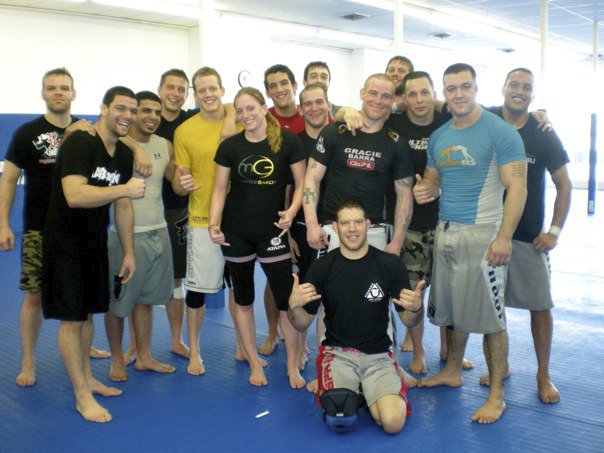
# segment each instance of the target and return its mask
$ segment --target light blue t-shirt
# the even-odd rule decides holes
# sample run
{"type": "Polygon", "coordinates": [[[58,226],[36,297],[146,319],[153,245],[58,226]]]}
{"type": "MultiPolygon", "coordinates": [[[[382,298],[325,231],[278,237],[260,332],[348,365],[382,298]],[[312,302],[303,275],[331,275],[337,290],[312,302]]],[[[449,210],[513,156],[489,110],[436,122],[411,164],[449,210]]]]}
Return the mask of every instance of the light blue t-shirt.
{"type": "Polygon", "coordinates": [[[432,133],[429,140],[427,167],[436,168],[440,174],[441,195],[440,200],[439,219],[443,221],[451,221],[468,224],[492,223],[501,220],[503,213],[503,197],[504,187],[499,176],[499,167],[514,161],[524,161],[526,157],[522,139],[514,127],[492,113],[483,110],[479,120],[469,127],[462,129],[455,129],[451,120],[432,133]]]}

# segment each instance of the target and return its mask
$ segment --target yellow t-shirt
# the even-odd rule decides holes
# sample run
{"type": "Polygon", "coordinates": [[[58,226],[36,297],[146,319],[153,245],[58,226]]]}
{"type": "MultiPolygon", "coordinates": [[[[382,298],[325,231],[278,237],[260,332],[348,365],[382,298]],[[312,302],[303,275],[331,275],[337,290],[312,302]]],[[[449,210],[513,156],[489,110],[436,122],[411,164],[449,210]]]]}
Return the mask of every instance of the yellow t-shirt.
{"type": "Polygon", "coordinates": [[[219,143],[223,120],[216,122],[208,122],[202,119],[200,115],[196,114],[178,127],[175,132],[174,139],[175,165],[190,169],[196,185],[201,185],[199,189],[189,194],[189,226],[194,227],[207,228],[209,224],[209,206],[215,178],[215,166],[214,159],[219,143]]]}

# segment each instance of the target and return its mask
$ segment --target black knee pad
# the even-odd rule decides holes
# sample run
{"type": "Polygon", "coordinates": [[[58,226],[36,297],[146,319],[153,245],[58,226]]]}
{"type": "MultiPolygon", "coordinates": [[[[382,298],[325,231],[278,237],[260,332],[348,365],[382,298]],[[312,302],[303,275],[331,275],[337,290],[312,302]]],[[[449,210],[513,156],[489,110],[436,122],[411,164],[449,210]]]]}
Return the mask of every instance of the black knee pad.
{"type": "Polygon", "coordinates": [[[262,268],[266,276],[274,296],[277,307],[279,311],[287,311],[289,307],[288,302],[292,287],[293,282],[291,261],[289,259],[270,263],[261,263],[262,268]]]}
{"type": "Polygon", "coordinates": [[[359,405],[359,397],[354,391],[343,388],[326,390],[319,398],[323,411],[323,418],[327,427],[334,430],[339,433],[349,432],[353,430],[357,422],[359,405]]]}
{"type": "Polygon", "coordinates": [[[255,297],[254,272],[255,260],[245,262],[241,263],[226,261],[229,272],[233,289],[235,302],[237,305],[246,306],[253,304],[255,297]]]}
{"type": "Polygon", "coordinates": [[[205,303],[205,294],[189,290],[188,290],[185,297],[185,302],[188,308],[197,309],[203,307],[205,303]]]}

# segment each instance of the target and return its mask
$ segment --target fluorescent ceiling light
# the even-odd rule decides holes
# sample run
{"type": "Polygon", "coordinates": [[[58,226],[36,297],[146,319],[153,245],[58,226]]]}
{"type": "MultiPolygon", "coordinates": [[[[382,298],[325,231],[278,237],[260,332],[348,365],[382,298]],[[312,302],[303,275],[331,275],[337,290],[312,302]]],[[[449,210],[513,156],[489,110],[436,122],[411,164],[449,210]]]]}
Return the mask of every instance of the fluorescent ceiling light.
{"type": "MultiPolygon", "coordinates": [[[[527,41],[521,39],[531,40],[535,43],[540,43],[540,33],[516,26],[508,22],[496,19],[485,14],[475,13],[453,7],[447,7],[439,8],[426,6],[421,0],[403,0],[403,14],[408,16],[417,18],[447,29],[453,29],[487,38],[493,38],[498,36],[502,39],[506,39],[516,43],[520,40],[527,46],[527,41]],[[466,24],[469,20],[471,25],[466,24]]],[[[390,0],[346,0],[350,2],[394,12],[395,8],[394,1],[390,0]]],[[[549,40],[553,43],[581,53],[589,51],[590,47],[570,39],[555,39],[550,36],[549,40]]]]}
{"type": "Polygon", "coordinates": [[[127,9],[168,15],[196,19],[199,17],[199,2],[194,0],[130,0],[126,1],[122,0],[91,0],[95,3],[108,6],[112,6],[127,9]]]}

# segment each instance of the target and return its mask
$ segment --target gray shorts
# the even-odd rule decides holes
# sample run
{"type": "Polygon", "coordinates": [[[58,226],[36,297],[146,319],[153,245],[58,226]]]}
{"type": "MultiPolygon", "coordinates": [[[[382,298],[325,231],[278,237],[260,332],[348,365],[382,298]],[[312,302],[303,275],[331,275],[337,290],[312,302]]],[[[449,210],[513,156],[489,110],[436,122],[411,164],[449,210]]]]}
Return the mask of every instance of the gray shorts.
{"type": "Polygon", "coordinates": [[[165,305],[173,300],[173,275],[171,246],[167,228],[158,229],[134,234],[134,242],[136,270],[132,279],[120,288],[113,283],[119,272],[123,258],[123,249],[116,231],[110,230],[108,240],[109,259],[110,311],[115,316],[123,318],[128,316],[136,304],[149,305],[165,305]]]}
{"type": "Polygon", "coordinates": [[[379,398],[389,395],[397,395],[404,399],[407,404],[407,416],[412,412],[406,398],[407,388],[397,372],[395,362],[390,353],[366,354],[355,349],[326,346],[321,346],[317,360],[317,366],[319,393],[332,389],[346,388],[359,394],[359,385],[362,385],[364,396],[369,406],[373,405],[379,398]]]}
{"type": "Polygon", "coordinates": [[[432,284],[429,298],[428,315],[432,323],[438,326],[449,326],[459,332],[488,334],[506,330],[505,307],[505,286],[507,275],[507,266],[491,267],[485,259],[490,244],[499,230],[499,223],[472,225],[440,221],[436,231],[432,284]]]}
{"type": "Polygon", "coordinates": [[[508,267],[508,279],[505,291],[505,303],[507,307],[519,308],[538,311],[550,309],[554,307],[550,289],[550,267],[548,254],[537,252],[532,244],[514,240],[511,258],[508,267]]]}

